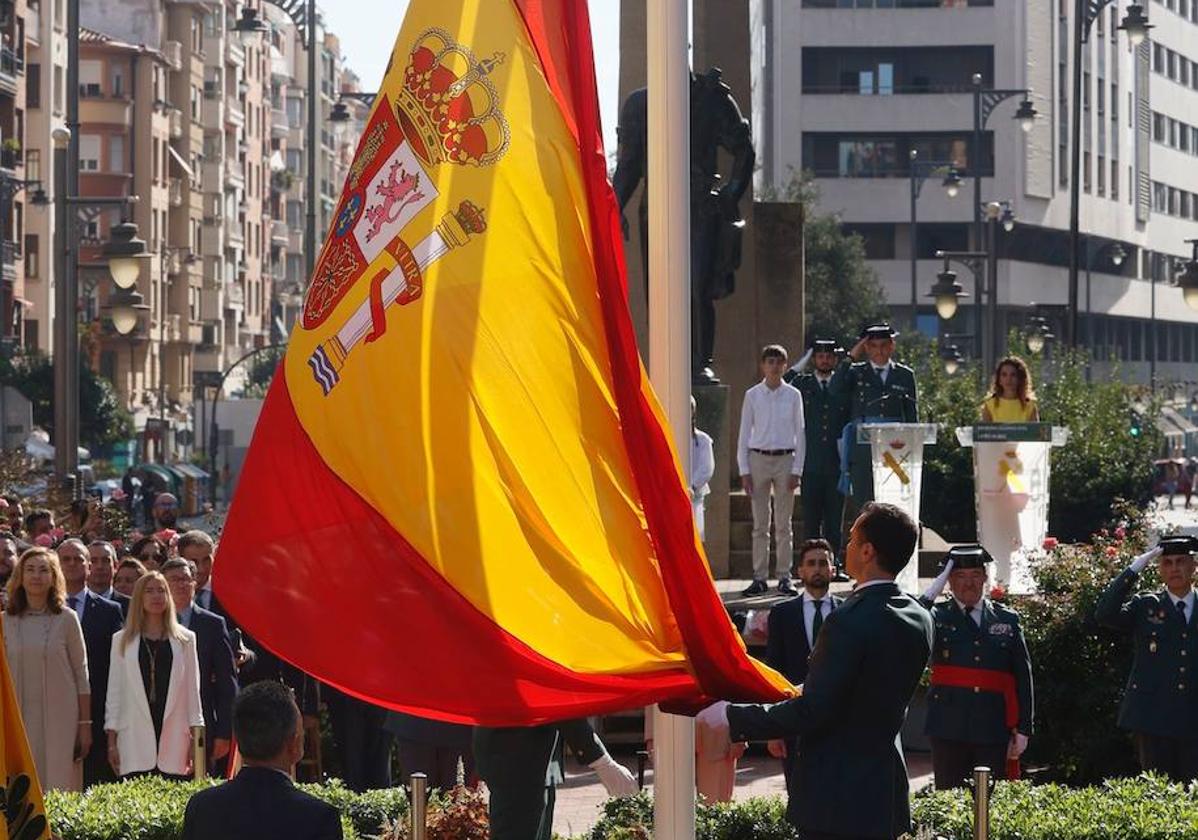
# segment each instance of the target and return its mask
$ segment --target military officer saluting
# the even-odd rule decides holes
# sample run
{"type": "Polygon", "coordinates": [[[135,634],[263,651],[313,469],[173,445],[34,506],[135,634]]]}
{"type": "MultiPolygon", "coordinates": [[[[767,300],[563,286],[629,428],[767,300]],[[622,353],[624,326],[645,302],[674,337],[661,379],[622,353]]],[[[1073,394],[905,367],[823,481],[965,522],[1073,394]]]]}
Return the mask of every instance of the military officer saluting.
{"type": "MultiPolygon", "coordinates": [[[[869,421],[902,422],[914,423],[918,420],[916,385],[914,372],[910,367],[892,361],[897,333],[885,322],[866,327],[854,348],[838,367],[831,386],[834,393],[848,404],[849,419],[858,423],[869,421]]],[[[858,508],[874,498],[872,465],[870,448],[866,443],[852,446],[850,461],[853,502],[858,508]]]]}
{"type": "Polygon", "coordinates": [[[1190,536],[1165,536],[1154,549],[1140,555],[1106,588],[1095,609],[1098,622],[1134,636],[1133,664],[1119,713],[1118,726],[1135,734],[1141,769],[1158,771],[1175,781],[1187,782],[1198,777],[1198,730],[1192,725],[1198,709],[1198,694],[1195,690],[1193,669],[1198,658],[1198,626],[1195,622],[1195,594],[1192,587],[1198,539],[1190,536]],[[1164,589],[1131,594],[1140,574],[1155,559],[1164,589]]]}
{"type": "Polygon", "coordinates": [[[785,375],[784,379],[801,393],[803,398],[806,436],[806,458],[801,479],[801,498],[805,539],[824,538],[831,544],[833,554],[838,554],[840,545],[843,496],[839,491],[840,459],[837,446],[848,418],[847,401],[832,388],[837,366],[837,341],[815,338],[808,354],[785,375]],[[812,372],[801,372],[809,357],[813,368],[812,372]]]}
{"type": "Polygon", "coordinates": [[[989,766],[997,778],[1018,778],[1019,758],[1027,746],[1033,727],[1033,684],[1030,659],[1017,612],[986,598],[987,566],[993,559],[980,545],[962,545],[949,550],[943,571],[919,600],[932,614],[935,630],[931,661],[932,671],[925,730],[932,744],[934,779],[937,790],[964,785],[976,766],[989,766]],[[947,581],[953,597],[935,602],[947,581]]]}

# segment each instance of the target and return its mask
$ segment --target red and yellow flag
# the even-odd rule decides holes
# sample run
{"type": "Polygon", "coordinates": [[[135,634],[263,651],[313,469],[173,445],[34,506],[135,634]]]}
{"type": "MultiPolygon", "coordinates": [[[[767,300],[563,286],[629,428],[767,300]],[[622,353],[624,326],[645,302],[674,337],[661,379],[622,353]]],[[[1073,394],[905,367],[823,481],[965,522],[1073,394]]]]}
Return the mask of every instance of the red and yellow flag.
{"type": "Polygon", "coordinates": [[[22,840],[49,840],[50,832],[45,812],[43,794],[29,746],[6,654],[2,626],[0,624],[0,840],[15,838],[22,840]]]}
{"type": "Polygon", "coordinates": [[[605,171],[586,0],[412,0],[365,129],[284,361],[267,397],[220,547],[216,588],[221,601],[253,635],[293,664],[355,695],[419,715],[491,725],[524,724],[700,696],[781,699],[789,683],[748,658],[716,593],[694,528],[686,488],[658,405],[639,360],[627,305],[617,208],[605,171]]]}

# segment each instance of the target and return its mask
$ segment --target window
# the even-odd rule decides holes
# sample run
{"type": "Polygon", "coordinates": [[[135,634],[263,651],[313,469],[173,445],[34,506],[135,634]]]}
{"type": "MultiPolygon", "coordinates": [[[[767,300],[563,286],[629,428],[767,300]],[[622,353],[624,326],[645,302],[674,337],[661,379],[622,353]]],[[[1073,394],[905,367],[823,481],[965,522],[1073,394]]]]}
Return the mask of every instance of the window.
{"type": "Polygon", "coordinates": [[[1182,218],[1189,219],[1191,215],[1192,200],[1193,196],[1188,191],[1180,191],[1180,199],[1179,214],[1182,218]]]}
{"type": "Polygon", "coordinates": [[[108,141],[108,171],[113,172],[122,172],[126,171],[125,160],[125,149],[124,136],[119,134],[114,134],[109,136],[108,141]]]}
{"type": "Polygon", "coordinates": [[[1166,185],[1154,181],[1152,184],[1152,197],[1153,203],[1152,208],[1154,212],[1164,213],[1168,213],[1168,193],[1166,185]]]}
{"type": "Polygon", "coordinates": [[[1168,122],[1168,146],[1176,148],[1178,144],[1177,137],[1177,121],[1169,117],[1168,122]]]}
{"type": "Polygon", "coordinates": [[[1089,151],[1085,151],[1083,155],[1082,165],[1083,185],[1084,192],[1090,193],[1092,188],[1091,179],[1091,156],[1089,151]]]}
{"type": "Polygon", "coordinates": [[[1106,161],[1104,157],[1100,155],[1097,158],[1097,195],[1104,198],[1106,191],[1106,161]]]}
{"type": "Polygon", "coordinates": [[[41,107],[40,102],[40,63],[29,63],[26,68],[26,106],[30,109],[38,109],[41,107]]]}
{"type": "Polygon", "coordinates": [[[56,64],[53,68],[53,109],[56,114],[61,114],[64,106],[65,96],[64,67],[56,64]]]}
{"type": "Polygon", "coordinates": [[[99,135],[91,134],[81,134],[79,141],[80,171],[98,171],[101,152],[101,139],[99,135]]]}
{"type": "Polygon", "coordinates": [[[895,259],[895,225],[882,223],[880,224],[844,224],[842,229],[846,235],[857,235],[863,239],[866,259],[895,259]]]}
{"type": "Polygon", "coordinates": [[[1164,73],[1166,63],[1165,60],[1165,51],[1163,46],[1158,43],[1153,43],[1153,71],[1159,73],[1164,73]]]}
{"type": "Polygon", "coordinates": [[[40,165],[41,167],[40,149],[33,148],[26,149],[24,154],[25,160],[26,179],[30,181],[41,181],[41,177],[40,165]]]}
{"type": "Polygon", "coordinates": [[[102,63],[97,60],[80,60],[79,65],[79,93],[81,97],[98,97],[102,95],[101,85],[102,77],[102,63]]]}
{"type": "Polygon", "coordinates": [[[39,243],[37,234],[26,234],[24,237],[24,268],[26,278],[32,279],[39,277],[38,250],[39,243]]]}
{"type": "Polygon", "coordinates": [[[1153,137],[1154,141],[1163,143],[1166,139],[1166,117],[1162,114],[1157,112],[1153,112],[1153,137]]]}
{"type": "Polygon", "coordinates": [[[1118,167],[1119,165],[1117,160],[1112,159],[1110,163],[1111,170],[1110,179],[1110,199],[1117,201],[1119,198],[1119,176],[1118,167]]]}

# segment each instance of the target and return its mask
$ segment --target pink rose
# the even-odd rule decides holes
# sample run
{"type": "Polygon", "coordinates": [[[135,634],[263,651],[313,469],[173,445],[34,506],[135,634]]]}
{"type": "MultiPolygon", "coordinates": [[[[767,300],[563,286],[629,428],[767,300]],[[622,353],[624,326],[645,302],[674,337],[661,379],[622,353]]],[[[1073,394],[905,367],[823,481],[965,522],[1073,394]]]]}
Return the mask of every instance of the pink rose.
{"type": "Polygon", "coordinates": [[[1126,536],[1126,530],[1123,526],[1119,526],[1114,530],[1114,535],[1117,540],[1123,540],[1126,536]]]}
{"type": "Polygon", "coordinates": [[[996,600],[1000,600],[1006,597],[1006,591],[1004,587],[1000,585],[995,585],[990,592],[991,599],[996,600]]]}
{"type": "Polygon", "coordinates": [[[66,532],[64,528],[60,527],[57,527],[51,530],[50,535],[55,543],[59,542],[66,537],[66,532]]]}
{"type": "Polygon", "coordinates": [[[119,552],[123,548],[124,544],[124,539],[116,538],[111,541],[113,546],[119,552]]]}
{"type": "Polygon", "coordinates": [[[1106,546],[1105,552],[1108,557],[1114,557],[1118,555],[1118,551],[1117,547],[1113,546],[1106,546]]]}
{"type": "Polygon", "coordinates": [[[5,509],[9,507],[8,501],[0,497],[0,509],[5,509]]]}
{"type": "Polygon", "coordinates": [[[1059,544],[1058,539],[1052,536],[1049,536],[1044,539],[1042,546],[1044,550],[1050,551],[1056,548],[1059,544]]]}
{"type": "Polygon", "coordinates": [[[126,495],[123,490],[119,489],[114,489],[110,496],[111,500],[116,501],[120,501],[125,499],[126,495]]]}

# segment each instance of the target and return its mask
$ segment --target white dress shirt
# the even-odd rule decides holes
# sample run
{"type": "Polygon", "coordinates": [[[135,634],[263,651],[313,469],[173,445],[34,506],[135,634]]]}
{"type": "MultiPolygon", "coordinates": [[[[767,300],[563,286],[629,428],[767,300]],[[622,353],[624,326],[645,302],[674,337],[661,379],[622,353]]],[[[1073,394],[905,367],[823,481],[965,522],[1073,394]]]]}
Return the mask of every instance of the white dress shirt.
{"type": "MultiPolygon", "coordinates": [[[[814,631],[815,599],[805,590],[803,594],[803,615],[805,631],[809,645],[813,648],[815,641],[813,635],[814,631]]],[[[832,596],[828,591],[821,600],[821,613],[825,621],[832,610],[832,596]]]]}
{"type": "Polygon", "coordinates": [[[1179,598],[1168,592],[1169,597],[1173,604],[1175,611],[1179,602],[1183,602],[1186,604],[1185,613],[1185,619],[1187,624],[1193,616],[1196,599],[1195,592],[1192,590],[1183,597],[1179,598]]]}
{"type": "MultiPolygon", "coordinates": [[[[78,593],[74,595],[67,594],[67,600],[71,597],[76,598],[76,603],[74,609],[81,623],[82,623],[85,608],[89,590],[86,587],[78,593]]],[[[69,606],[69,599],[65,605],[69,606]]]]}
{"type": "Polygon", "coordinates": [[[981,600],[972,608],[967,607],[960,601],[954,598],[954,600],[961,611],[971,618],[978,627],[981,627],[982,621],[982,602],[981,600]]]}
{"type": "Polygon", "coordinates": [[[712,438],[704,432],[696,428],[692,433],[692,439],[690,469],[690,484],[692,491],[692,500],[700,500],[710,492],[709,483],[714,473],[714,458],[712,438]]]}
{"type": "Polygon", "coordinates": [[[750,450],[794,450],[792,474],[801,476],[805,457],[805,425],[802,396],[798,390],[785,383],[771,390],[763,380],[746,391],[742,409],[738,443],[738,468],[742,476],[750,474],[749,459],[750,450]]]}
{"type": "Polygon", "coordinates": [[[885,385],[889,374],[893,368],[893,361],[888,361],[886,365],[880,366],[875,365],[871,362],[871,367],[885,385]]]}

